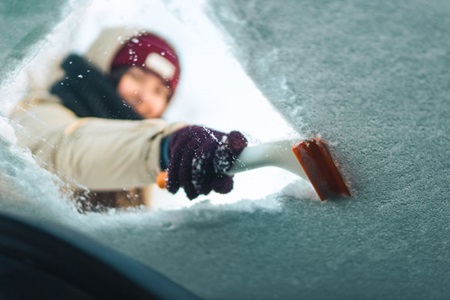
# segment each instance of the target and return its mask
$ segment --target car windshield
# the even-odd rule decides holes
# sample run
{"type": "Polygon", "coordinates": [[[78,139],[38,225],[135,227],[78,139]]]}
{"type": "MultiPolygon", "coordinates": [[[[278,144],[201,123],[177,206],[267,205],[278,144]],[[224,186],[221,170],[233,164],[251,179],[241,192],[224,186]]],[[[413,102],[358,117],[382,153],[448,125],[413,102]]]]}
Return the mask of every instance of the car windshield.
{"type": "MultiPolygon", "coordinates": [[[[201,298],[210,299],[260,299],[449,298],[449,263],[450,163],[450,108],[449,93],[450,6],[441,0],[402,2],[320,1],[220,0],[130,0],[62,1],[46,0],[30,6],[26,0],[0,4],[0,23],[5,30],[0,37],[2,72],[0,76],[0,212],[9,212],[70,228],[150,267],[201,298]],[[212,193],[190,201],[182,190],[175,194],[151,184],[149,202],[125,209],[113,208],[97,211],[82,211],[73,197],[83,201],[84,193],[74,194],[74,178],[56,170],[51,162],[36,161],[36,152],[22,147],[18,134],[32,140],[9,116],[11,111],[24,109],[19,103],[25,98],[40,102],[30,85],[46,92],[52,78],[64,79],[57,67],[69,53],[85,53],[102,29],[116,26],[147,28],[166,37],[178,51],[182,70],[179,84],[163,116],[164,121],[202,124],[227,132],[238,129],[244,133],[251,147],[276,141],[326,140],[334,163],[340,171],[352,197],[322,200],[312,177],[297,174],[310,162],[296,165],[295,157],[287,165],[260,167],[248,171],[245,166],[234,177],[234,189],[228,194],[212,193]]],[[[174,70],[165,53],[159,53],[158,66],[173,75],[174,70]]],[[[45,148],[54,147],[54,139],[38,137],[45,148]]],[[[278,144],[275,152],[284,157],[291,154],[278,144]]],[[[75,153],[70,153],[68,161],[79,159],[75,153]]],[[[126,161],[127,157],[118,157],[114,163],[126,161]]],[[[87,74],[75,75],[80,81],[87,74]]]]}

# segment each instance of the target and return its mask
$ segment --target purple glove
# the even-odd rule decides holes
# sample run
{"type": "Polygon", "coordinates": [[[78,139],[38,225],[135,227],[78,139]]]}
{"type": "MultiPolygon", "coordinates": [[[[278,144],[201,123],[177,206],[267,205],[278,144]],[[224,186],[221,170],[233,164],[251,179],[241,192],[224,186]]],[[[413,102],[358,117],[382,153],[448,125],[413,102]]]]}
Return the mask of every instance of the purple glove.
{"type": "Polygon", "coordinates": [[[204,127],[192,125],[181,129],[172,134],[169,144],[169,159],[167,189],[172,193],[176,193],[180,187],[184,188],[187,196],[191,200],[202,194],[206,195],[213,190],[222,194],[230,192],[233,187],[233,177],[225,173],[231,169],[237,157],[247,145],[247,140],[239,131],[233,131],[227,134],[204,127]]]}

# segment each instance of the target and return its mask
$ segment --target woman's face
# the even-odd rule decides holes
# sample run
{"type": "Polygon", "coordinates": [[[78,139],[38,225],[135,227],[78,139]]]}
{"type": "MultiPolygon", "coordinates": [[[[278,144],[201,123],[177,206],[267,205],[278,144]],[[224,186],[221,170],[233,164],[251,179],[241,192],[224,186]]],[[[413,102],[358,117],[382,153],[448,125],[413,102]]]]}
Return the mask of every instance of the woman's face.
{"type": "Polygon", "coordinates": [[[154,74],[146,71],[138,67],[130,67],[120,80],[117,89],[119,94],[127,104],[131,106],[135,111],[145,119],[154,118],[160,118],[162,115],[167,105],[170,94],[170,91],[161,78],[154,74]]]}

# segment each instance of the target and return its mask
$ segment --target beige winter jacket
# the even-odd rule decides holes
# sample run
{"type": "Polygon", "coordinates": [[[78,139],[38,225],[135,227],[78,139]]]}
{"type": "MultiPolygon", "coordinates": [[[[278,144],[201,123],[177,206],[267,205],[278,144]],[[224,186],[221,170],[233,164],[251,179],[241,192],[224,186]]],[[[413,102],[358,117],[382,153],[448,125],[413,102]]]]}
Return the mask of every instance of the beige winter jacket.
{"type": "MultiPolygon", "coordinates": [[[[113,120],[96,118],[79,118],[71,111],[61,104],[59,99],[44,90],[31,90],[26,99],[19,104],[10,115],[11,121],[16,124],[16,132],[19,146],[29,148],[41,166],[54,173],[71,186],[77,188],[81,185],[94,192],[119,192],[125,189],[142,188],[154,183],[159,172],[160,142],[163,137],[186,125],[184,124],[169,124],[161,119],[153,119],[138,121],[113,120]]],[[[121,45],[121,41],[125,40],[136,32],[125,29],[108,29],[102,33],[86,54],[89,61],[105,73],[115,53],[121,45]]]]}

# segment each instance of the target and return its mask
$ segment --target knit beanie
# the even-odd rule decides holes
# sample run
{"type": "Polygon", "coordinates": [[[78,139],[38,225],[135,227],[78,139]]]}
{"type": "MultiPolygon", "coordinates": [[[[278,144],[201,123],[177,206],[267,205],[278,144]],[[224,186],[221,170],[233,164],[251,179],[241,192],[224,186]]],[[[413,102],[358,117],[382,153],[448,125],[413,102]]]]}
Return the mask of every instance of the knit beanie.
{"type": "Polygon", "coordinates": [[[177,87],[180,75],[180,66],[178,57],[174,49],[167,41],[153,33],[145,32],[134,36],[128,39],[119,50],[112,61],[111,66],[111,74],[118,74],[123,75],[123,71],[132,66],[140,67],[159,76],[164,81],[171,92],[171,96],[173,95],[177,87]]]}

